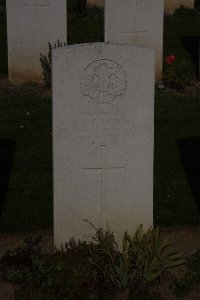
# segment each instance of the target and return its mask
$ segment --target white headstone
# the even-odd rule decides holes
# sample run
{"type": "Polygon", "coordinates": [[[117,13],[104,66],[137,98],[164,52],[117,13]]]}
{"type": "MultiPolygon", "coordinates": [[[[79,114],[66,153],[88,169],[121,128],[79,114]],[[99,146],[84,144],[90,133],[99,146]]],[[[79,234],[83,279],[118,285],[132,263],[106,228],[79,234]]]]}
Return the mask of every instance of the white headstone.
{"type": "Polygon", "coordinates": [[[118,43],[125,44],[143,46],[155,50],[156,66],[156,79],[161,79],[162,75],[163,47],[163,24],[164,4],[164,0],[105,0],[105,42],[118,43]]]}
{"type": "Polygon", "coordinates": [[[7,21],[8,43],[8,59],[9,77],[10,81],[18,83],[26,81],[42,81],[42,72],[40,64],[40,53],[44,54],[48,54],[48,42],[53,44],[57,42],[58,38],[62,42],[66,42],[67,38],[66,1],[67,0],[7,0],[7,21]]]}
{"type": "Polygon", "coordinates": [[[153,224],[153,147],[154,125],[154,52],[145,48],[101,43],[77,45],[58,49],[53,52],[53,107],[54,165],[54,228],[55,246],[59,246],[73,236],[77,239],[87,239],[93,231],[84,219],[88,220],[98,227],[106,227],[108,222],[110,230],[114,232],[119,242],[126,230],[132,234],[141,223],[148,227],[153,224]]]}

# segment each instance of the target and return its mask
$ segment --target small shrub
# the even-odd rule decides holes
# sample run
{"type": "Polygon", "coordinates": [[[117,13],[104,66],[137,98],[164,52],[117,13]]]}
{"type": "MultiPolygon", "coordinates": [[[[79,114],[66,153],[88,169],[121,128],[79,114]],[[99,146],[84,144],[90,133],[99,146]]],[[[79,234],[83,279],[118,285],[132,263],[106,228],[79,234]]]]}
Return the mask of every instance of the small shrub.
{"type": "Polygon", "coordinates": [[[119,250],[118,245],[113,234],[110,230],[97,229],[92,223],[96,233],[92,242],[78,241],[71,239],[65,245],[62,251],[58,251],[52,255],[43,254],[39,246],[39,239],[33,240],[31,239],[23,241],[22,246],[13,251],[8,251],[6,255],[1,259],[0,263],[1,275],[2,279],[18,284],[22,288],[18,290],[19,299],[39,299],[48,300],[52,299],[57,300],[66,299],[70,300],[79,299],[147,299],[149,285],[158,278],[168,269],[184,262],[181,258],[181,253],[169,250],[169,245],[167,240],[162,241],[159,236],[159,230],[151,228],[145,233],[141,225],[132,237],[125,232],[123,242],[123,251],[119,250]]]}
{"type": "Polygon", "coordinates": [[[91,224],[96,229],[96,235],[94,239],[96,243],[90,245],[90,252],[92,264],[97,270],[100,277],[107,287],[116,289],[127,290],[133,294],[139,296],[144,296],[143,291],[146,291],[147,286],[149,284],[157,279],[168,269],[184,263],[182,257],[182,253],[176,250],[171,250],[167,239],[161,240],[158,228],[150,228],[145,234],[142,224],[137,230],[133,237],[129,236],[127,232],[124,235],[122,252],[119,251],[113,233],[109,232],[109,228],[105,231],[96,228],[91,224]]]}
{"type": "MultiPolygon", "coordinates": [[[[48,51],[47,55],[40,53],[40,60],[42,71],[42,72],[44,79],[45,85],[49,88],[51,87],[52,77],[52,49],[55,48],[62,47],[63,45],[58,39],[57,44],[55,43],[53,47],[52,47],[51,43],[48,43],[48,51]]],[[[64,46],[66,46],[66,43],[64,43],[64,46]]]]}
{"type": "Polygon", "coordinates": [[[195,80],[195,76],[193,75],[195,72],[195,68],[190,59],[189,56],[180,57],[176,57],[176,56],[172,54],[165,57],[164,64],[164,70],[163,79],[166,86],[176,89],[179,91],[182,91],[195,80]]]}
{"type": "Polygon", "coordinates": [[[26,299],[45,299],[60,300],[66,298],[70,300],[75,299],[88,299],[88,294],[90,290],[87,283],[92,284],[94,277],[89,265],[88,244],[85,242],[76,242],[72,238],[65,246],[65,250],[57,252],[52,255],[43,254],[39,246],[39,239],[34,240],[30,239],[24,241],[20,247],[13,251],[8,251],[6,255],[0,260],[0,268],[2,272],[1,277],[2,279],[13,283],[17,283],[21,288],[18,293],[20,298],[18,299],[23,299],[21,294],[25,295],[26,299]],[[84,289],[88,290],[82,297],[82,291],[84,289]],[[36,298],[33,297],[37,294],[36,298]]]}
{"type": "Polygon", "coordinates": [[[41,259],[43,259],[43,255],[41,254],[41,250],[39,245],[40,241],[40,238],[38,238],[34,240],[32,239],[26,239],[22,242],[21,246],[12,251],[8,251],[5,255],[1,260],[0,265],[0,269],[2,273],[1,276],[4,279],[9,280],[7,281],[22,282],[30,279],[31,276],[34,272],[34,266],[33,261],[41,259]]]}

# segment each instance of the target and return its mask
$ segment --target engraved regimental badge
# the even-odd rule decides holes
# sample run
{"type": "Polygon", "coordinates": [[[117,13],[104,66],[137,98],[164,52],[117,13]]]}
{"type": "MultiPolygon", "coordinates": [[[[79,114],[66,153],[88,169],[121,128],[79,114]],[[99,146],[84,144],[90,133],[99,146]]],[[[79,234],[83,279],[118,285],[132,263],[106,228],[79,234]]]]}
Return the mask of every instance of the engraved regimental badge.
{"type": "Polygon", "coordinates": [[[81,90],[83,95],[87,98],[89,103],[104,104],[108,103],[113,105],[115,101],[120,99],[121,101],[127,87],[127,78],[126,74],[124,70],[117,62],[111,60],[105,59],[101,59],[103,60],[98,60],[93,62],[86,67],[83,72],[81,78],[81,90]]]}

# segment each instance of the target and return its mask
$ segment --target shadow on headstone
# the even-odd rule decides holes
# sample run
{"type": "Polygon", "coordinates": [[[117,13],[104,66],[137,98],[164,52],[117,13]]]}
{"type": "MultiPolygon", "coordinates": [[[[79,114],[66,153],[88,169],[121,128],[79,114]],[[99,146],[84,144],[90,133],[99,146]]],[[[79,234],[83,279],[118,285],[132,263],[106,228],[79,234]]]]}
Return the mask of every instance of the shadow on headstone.
{"type": "Polygon", "coordinates": [[[5,199],[8,189],[8,185],[11,173],[11,170],[13,162],[15,149],[16,144],[15,141],[4,139],[0,139],[0,216],[1,216],[5,199]]]}
{"type": "Polygon", "coordinates": [[[199,212],[200,210],[200,137],[190,137],[188,138],[184,138],[177,141],[178,145],[181,155],[182,163],[185,170],[188,182],[193,196],[196,202],[199,212]]]}

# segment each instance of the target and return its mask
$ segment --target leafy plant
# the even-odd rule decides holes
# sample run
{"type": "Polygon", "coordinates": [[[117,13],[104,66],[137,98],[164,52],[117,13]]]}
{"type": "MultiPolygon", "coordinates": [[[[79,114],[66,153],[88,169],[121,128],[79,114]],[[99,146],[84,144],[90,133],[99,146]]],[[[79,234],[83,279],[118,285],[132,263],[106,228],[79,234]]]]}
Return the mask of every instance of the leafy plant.
{"type": "Polygon", "coordinates": [[[142,225],[140,225],[133,237],[132,237],[125,233],[124,240],[124,246],[129,255],[129,258],[135,272],[135,277],[136,281],[140,284],[145,280],[147,282],[151,282],[161,276],[162,273],[168,269],[179,265],[184,263],[186,261],[182,257],[183,254],[177,250],[171,250],[168,239],[162,240],[159,235],[159,228],[151,228],[145,233],[142,225]]]}
{"type": "MultiPolygon", "coordinates": [[[[94,277],[89,265],[88,244],[85,242],[76,242],[72,238],[65,246],[65,251],[59,251],[52,255],[42,253],[39,245],[40,239],[28,239],[23,241],[21,246],[12,251],[8,251],[4,257],[0,260],[1,278],[4,280],[18,284],[21,288],[18,293],[20,295],[18,299],[24,299],[21,294],[25,295],[25,299],[45,299],[60,300],[66,298],[70,300],[73,299],[79,299],[83,289],[87,287],[88,283],[92,284],[94,277]],[[34,298],[35,294],[38,297],[34,298]]],[[[81,299],[88,299],[89,287],[88,290],[81,299]]]]}
{"type": "Polygon", "coordinates": [[[114,238],[114,234],[109,231],[108,227],[106,232],[101,228],[97,229],[94,225],[90,223],[96,231],[95,237],[93,237],[94,243],[90,243],[90,249],[91,263],[98,271],[98,275],[103,279],[105,286],[110,288],[114,287],[119,289],[127,287],[129,278],[128,273],[129,267],[128,262],[122,254],[118,250],[118,245],[114,238]]]}
{"type": "MultiPolygon", "coordinates": [[[[40,60],[42,71],[42,72],[44,79],[45,85],[50,88],[51,87],[52,75],[52,49],[55,48],[62,47],[63,45],[58,39],[57,44],[55,43],[53,48],[50,42],[48,44],[48,51],[47,55],[40,53],[40,60]]],[[[66,46],[66,43],[64,43],[64,46],[66,46]]]]}
{"type": "Polygon", "coordinates": [[[122,252],[119,251],[113,233],[109,232],[109,228],[105,231],[102,229],[97,229],[94,225],[90,223],[95,228],[96,232],[94,239],[95,243],[92,243],[90,249],[91,261],[92,265],[96,268],[105,285],[111,288],[118,289],[128,290],[135,294],[140,295],[147,285],[158,278],[168,269],[184,263],[185,262],[182,258],[182,253],[176,250],[171,250],[167,239],[163,240],[159,237],[159,228],[150,228],[145,234],[142,224],[137,230],[133,237],[132,237],[126,232],[123,239],[123,248],[122,252]]]}
{"type": "Polygon", "coordinates": [[[40,238],[38,238],[34,240],[32,239],[27,239],[23,240],[21,246],[12,251],[8,251],[3,257],[0,262],[1,277],[9,281],[21,282],[24,281],[31,279],[31,277],[34,272],[34,266],[33,261],[36,260],[42,259],[42,257],[41,250],[39,245],[40,241],[40,238]]]}
{"type": "Polygon", "coordinates": [[[174,55],[170,55],[165,58],[164,63],[164,70],[163,79],[166,86],[177,89],[177,90],[182,91],[186,88],[185,87],[191,84],[191,82],[195,80],[195,76],[191,74],[195,74],[194,68],[188,55],[185,55],[181,57],[174,56],[174,55]]]}
{"type": "Polygon", "coordinates": [[[198,249],[187,261],[188,271],[180,281],[178,282],[177,283],[176,287],[175,292],[178,297],[182,297],[187,295],[191,292],[193,288],[198,287],[200,284],[200,249],[198,249]]]}
{"type": "Polygon", "coordinates": [[[105,230],[101,228],[98,229],[90,223],[96,232],[92,242],[80,241],[76,242],[73,238],[63,247],[62,251],[58,251],[51,255],[42,253],[39,245],[40,239],[30,239],[23,241],[22,245],[13,251],[8,251],[6,255],[0,260],[1,277],[6,280],[16,283],[22,288],[18,290],[19,299],[25,299],[62,300],[66,298],[70,300],[77,299],[147,299],[148,291],[151,282],[160,277],[165,270],[169,268],[180,264],[184,262],[181,258],[181,254],[176,251],[168,250],[168,244],[167,240],[162,241],[159,236],[159,230],[150,228],[146,233],[141,225],[132,237],[125,233],[123,240],[123,249],[120,251],[114,235],[109,229],[105,230]]]}

